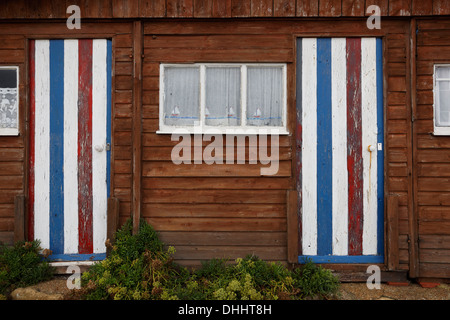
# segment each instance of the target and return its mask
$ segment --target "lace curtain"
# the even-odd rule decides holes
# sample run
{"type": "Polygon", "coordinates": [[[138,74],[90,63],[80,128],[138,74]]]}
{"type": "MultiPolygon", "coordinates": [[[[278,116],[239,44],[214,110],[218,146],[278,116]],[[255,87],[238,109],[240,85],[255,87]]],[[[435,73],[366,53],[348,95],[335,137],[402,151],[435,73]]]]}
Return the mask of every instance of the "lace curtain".
{"type": "MultiPolygon", "coordinates": [[[[205,66],[205,77],[204,84],[205,98],[204,123],[208,126],[241,126],[242,118],[241,65],[236,66],[205,66]]],[[[283,68],[279,66],[247,66],[246,104],[246,126],[283,126],[282,116],[283,102],[283,68]]],[[[165,68],[164,77],[164,121],[166,125],[179,126],[193,126],[195,122],[200,120],[200,70],[200,66],[178,67],[169,66],[165,68]]]]}
{"type": "Polygon", "coordinates": [[[439,108],[436,113],[436,126],[450,126],[450,67],[441,66],[436,68],[436,70],[437,104],[439,108]]]}
{"type": "Polygon", "coordinates": [[[164,112],[165,124],[169,125],[180,126],[186,125],[193,126],[195,121],[199,121],[200,117],[200,78],[199,67],[168,67],[165,69],[164,88],[165,93],[164,112]]]}
{"type": "Polygon", "coordinates": [[[283,84],[281,67],[248,67],[247,72],[247,125],[254,126],[282,126],[282,101],[283,97],[282,92],[283,84]]]}
{"type": "Polygon", "coordinates": [[[6,68],[4,69],[0,69],[0,129],[4,128],[7,129],[14,129],[18,128],[18,99],[17,76],[17,69],[12,69],[6,68]]]}
{"type": "Polygon", "coordinates": [[[206,79],[205,83],[206,89],[205,120],[206,125],[213,126],[239,126],[241,123],[241,107],[240,98],[241,94],[240,90],[241,82],[241,72],[239,67],[206,67],[206,79]]]}

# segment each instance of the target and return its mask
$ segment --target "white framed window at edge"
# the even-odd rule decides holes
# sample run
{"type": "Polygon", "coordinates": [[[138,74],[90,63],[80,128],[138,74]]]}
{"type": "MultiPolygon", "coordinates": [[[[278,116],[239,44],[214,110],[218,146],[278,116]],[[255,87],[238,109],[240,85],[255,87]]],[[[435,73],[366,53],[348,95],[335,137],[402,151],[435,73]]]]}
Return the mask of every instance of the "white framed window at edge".
{"type": "Polygon", "coordinates": [[[0,136],[19,136],[19,66],[0,66],[0,136]]]}
{"type": "MultiPolygon", "coordinates": [[[[159,128],[156,134],[171,134],[180,129],[190,133],[226,134],[229,129],[234,133],[244,133],[261,131],[269,134],[275,132],[280,135],[290,134],[287,130],[287,65],[283,63],[193,63],[187,64],[179,63],[160,63],[159,128]],[[248,100],[255,96],[254,91],[249,85],[249,77],[251,85],[252,77],[265,76],[266,82],[278,87],[280,92],[275,104],[280,107],[272,110],[272,105],[267,106],[267,100],[264,107],[269,107],[275,115],[264,115],[260,108],[253,103],[249,105],[248,100]],[[191,106],[184,110],[177,105],[178,99],[191,106]],[[174,97],[171,89],[180,89],[181,82],[183,87],[178,96],[174,97]],[[216,71],[219,76],[215,81],[209,81],[216,71]],[[218,103],[227,108],[218,111],[218,103]],[[227,102],[220,101],[221,95],[226,97],[227,102]],[[219,93],[213,95],[212,89],[218,89],[219,93]],[[233,95],[238,93],[238,97],[233,95]]],[[[262,79],[257,79],[262,83],[262,79]]]]}
{"type": "Polygon", "coordinates": [[[434,135],[450,135],[450,64],[435,64],[433,72],[433,115],[434,135]]]}

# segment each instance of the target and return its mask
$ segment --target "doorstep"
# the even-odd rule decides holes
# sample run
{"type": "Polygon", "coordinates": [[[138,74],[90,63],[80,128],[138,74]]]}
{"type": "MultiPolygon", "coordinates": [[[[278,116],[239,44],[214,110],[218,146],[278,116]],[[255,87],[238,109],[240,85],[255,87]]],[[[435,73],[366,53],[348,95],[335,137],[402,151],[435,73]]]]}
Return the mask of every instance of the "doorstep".
{"type": "Polygon", "coordinates": [[[86,271],[91,266],[98,262],[99,261],[58,261],[56,262],[50,262],[49,264],[53,267],[55,268],[55,274],[73,274],[74,272],[74,268],[76,267],[80,268],[80,272],[82,273],[86,271]]]}

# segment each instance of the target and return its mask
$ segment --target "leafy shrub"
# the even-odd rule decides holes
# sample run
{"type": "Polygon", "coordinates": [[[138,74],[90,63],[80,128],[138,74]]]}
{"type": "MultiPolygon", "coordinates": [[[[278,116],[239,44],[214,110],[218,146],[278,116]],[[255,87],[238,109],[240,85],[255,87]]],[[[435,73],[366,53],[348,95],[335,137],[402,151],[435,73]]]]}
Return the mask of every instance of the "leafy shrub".
{"type": "Polygon", "coordinates": [[[340,283],[338,279],[332,274],[330,270],[321,267],[316,265],[312,261],[308,260],[301,268],[294,269],[293,273],[293,277],[296,284],[302,291],[305,296],[311,297],[316,296],[321,297],[325,297],[331,294],[336,293],[339,288],[340,283]]]}
{"type": "Polygon", "coordinates": [[[163,286],[174,284],[188,276],[188,272],[174,264],[171,257],[174,251],[172,247],[166,250],[152,227],[143,221],[140,225],[137,235],[132,235],[132,223],[129,219],[121,229],[116,232],[116,241],[108,258],[92,266],[87,273],[82,274],[82,291],[77,294],[83,298],[96,300],[101,299],[130,300],[156,299],[161,295],[163,286]]]}
{"type": "Polygon", "coordinates": [[[94,265],[82,277],[82,288],[78,294],[85,299],[130,299],[134,300],[149,299],[160,299],[207,300],[211,299],[230,300],[293,299],[300,299],[312,296],[322,298],[336,291],[339,285],[338,281],[329,271],[310,263],[291,271],[279,263],[268,263],[255,256],[249,256],[231,261],[223,259],[213,259],[203,262],[200,268],[192,272],[174,263],[172,256],[175,251],[173,247],[165,248],[164,244],[158,239],[157,234],[151,226],[142,220],[138,234],[132,235],[132,221],[127,221],[123,227],[116,233],[116,241],[107,259],[94,265]]]}
{"type": "Polygon", "coordinates": [[[40,243],[38,240],[28,242],[21,241],[14,244],[14,246],[10,247],[0,243],[0,294],[6,295],[10,291],[18,287],[22,287],[36,284],[39,282],[51,279],[53,276],[53,268],[45,261],[40,253],[40,243]]]}

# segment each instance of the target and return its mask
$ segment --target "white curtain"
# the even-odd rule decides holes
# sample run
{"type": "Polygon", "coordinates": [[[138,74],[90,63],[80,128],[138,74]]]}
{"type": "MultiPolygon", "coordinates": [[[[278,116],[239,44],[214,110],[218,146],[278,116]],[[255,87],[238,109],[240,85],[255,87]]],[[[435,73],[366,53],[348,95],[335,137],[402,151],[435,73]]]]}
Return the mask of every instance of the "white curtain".
{"type": "Polygon", "coordinates": [[[438,92],[436,104],[440,107],[437,111],[436,124],[438,126],[450,126],[450,67],[438,67],[436,70],[437,74],[436,75],[437,94],[438,92]]]}
{"type": "Polygon", "coordinates": [[[205,92],[206,95],[205,100],[205,121],[206,125],[215,126],[239,126],[241,123],[241,107],[240,98],[241,94],[240,90],[241,82],[241,75],[239,67],[206,67],[205,92]]]}
{"type": "Polygon", "coordinates": [[[166,125],[182,126],[185,125],[193,126],[195,121],[199,121],[200,113],[200,76],[199,67],[166,67],[164,73],[164,94],[165,98],[164,105],[164,121],[166,125]]]}
{"type": "Polygon", "coordinates": [[[8,67],[0,69],[0,128],[11,128],[18,129],[18,99],[17,76],[17,69],[8,67]]]}
{"type": "Polygon", "coordinates": [[[282,67],[248,67],[247,72],[247,125],[254,126],[282,126],[282,108],[283,92],[282,67]]]}

